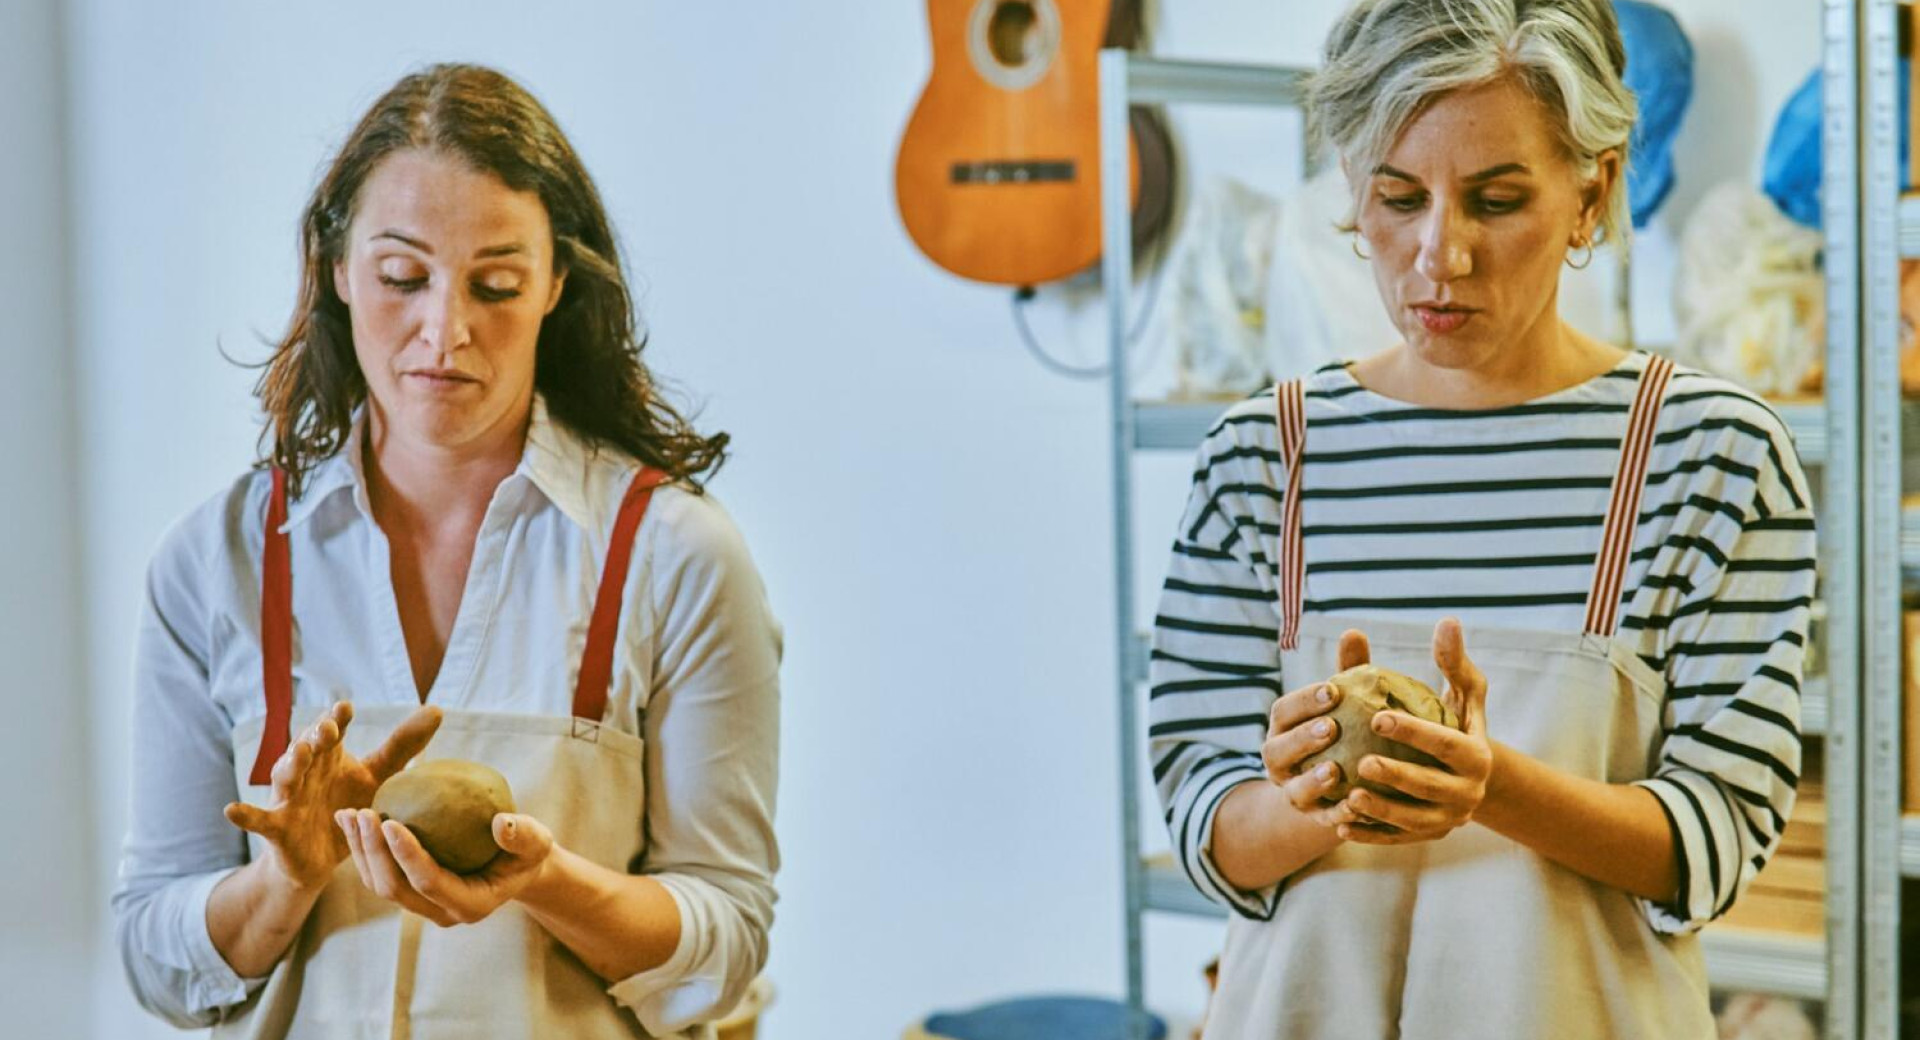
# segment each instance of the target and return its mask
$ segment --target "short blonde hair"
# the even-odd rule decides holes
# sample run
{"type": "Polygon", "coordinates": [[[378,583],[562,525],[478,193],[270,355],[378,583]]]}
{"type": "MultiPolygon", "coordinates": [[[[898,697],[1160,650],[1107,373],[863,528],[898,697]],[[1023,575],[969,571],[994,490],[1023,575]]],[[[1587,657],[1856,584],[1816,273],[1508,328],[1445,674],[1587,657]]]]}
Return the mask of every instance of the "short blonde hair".
{"type": "Polygon", "coordinates": [[[1626,54],[1610,0],[1355,0],[1328,36],[1322,66],[1308,81],[1307,111],[1315,142],[1336,152],[1354,171],[1370,171],[1380,164],[1404,130],[1425,108],[1443,95],[1510,78],[1546,107],[1562,146],[1584,182],[1595,176],[1598,156],[1610,149],[1619,153],[1620,172],[1603,204],[1599,226],[1603,241],[1624,242],[1630,233],[1626,187],[1629,139],[1637,116],[1637,100],[1623,82],[1626,54]]]}

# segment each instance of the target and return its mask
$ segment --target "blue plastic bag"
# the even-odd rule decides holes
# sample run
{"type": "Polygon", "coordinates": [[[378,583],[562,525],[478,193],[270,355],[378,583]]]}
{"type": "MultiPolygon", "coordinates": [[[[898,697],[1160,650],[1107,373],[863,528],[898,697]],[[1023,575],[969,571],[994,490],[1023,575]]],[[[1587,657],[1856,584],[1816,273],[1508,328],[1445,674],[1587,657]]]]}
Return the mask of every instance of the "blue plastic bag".
{"type": "MultiPolygon", "coordinates": [[[[1763,166],[1762,189],[1789,218],[1814,229],[1822,226],[1820,191],[1822,179],[1822,73],[1817,68],[1785,103],[1777,119],[1767,147],[1763,166]]],[[[1910,134],[1907,112],[1910,102],[1909,59],[1899,60],[1898,85],[1898,133],[1902,191],[1911,187],[1905,157],[1908,153],[1910,134]]]]}
{"type": "Polygon", "coordinates": [[[1633,227],[1643,228],[1674,186],[1673,145],[1692,92],[1693,48],[1674,16],[1663,8],[1637,0],[1615,0],[1615,10],[1627,58],[1623,80],[1639,101],[1639,116],[1631,139],[1628,193],[1633,227]]]}

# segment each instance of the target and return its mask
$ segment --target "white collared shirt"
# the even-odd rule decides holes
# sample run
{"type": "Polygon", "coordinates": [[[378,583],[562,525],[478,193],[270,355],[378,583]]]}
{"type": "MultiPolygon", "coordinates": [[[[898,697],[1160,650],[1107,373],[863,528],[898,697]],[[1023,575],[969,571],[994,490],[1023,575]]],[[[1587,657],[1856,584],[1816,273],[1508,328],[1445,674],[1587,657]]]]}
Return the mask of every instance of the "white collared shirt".
{"type": "MultiPolygon", "coordinates": [[[[656,492],[635,544],[625,591],[606,720],[645,739],[647,846],[640,869],[670,890],[681,912],[680,944],[666,963],[609,987],[657,1035],[726,1013],[765,963],[778,857],[774,828],[781,633],[742,538],[715,499],[670,485],[656,492]]],[[[230,733],[262,714],[259,569],[270,477],[255,470],[186,516],[169,531],[150,565],[134,674],[130,820],[112,904],[119,948],[136,996],[145,1008],[181,1026],[211,1025],[265,982],[237,976],[212,945],[205,918],[212,887],[247,859],[243,834],[224,819],[221,808],[237,798],[230,733]]],[[[596,449],[555,420],[536,396],[521,463],[497,488],[481,524],[459,611],[427,702],[447,708],[566,716],[614,518],[636,464],[618,450],[596,449]]],[[[341,451],[315,467],[286,521],[294,582],[296,714],[337,698],[369,704],[419,704],[392,590],[388,542],[372,516],[361,461],[364,408],[341,451]]]]}

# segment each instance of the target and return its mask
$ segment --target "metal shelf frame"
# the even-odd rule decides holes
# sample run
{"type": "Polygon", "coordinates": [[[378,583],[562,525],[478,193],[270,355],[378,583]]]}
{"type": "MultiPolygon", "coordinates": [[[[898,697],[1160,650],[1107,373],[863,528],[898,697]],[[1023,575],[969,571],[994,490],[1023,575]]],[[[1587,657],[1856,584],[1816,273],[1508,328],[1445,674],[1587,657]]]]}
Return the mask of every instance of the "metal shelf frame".
{"type": "Polygon", "coordinates": [[[1140,821],[1137,800],[1141,775],[1136,677],[1145,672],[1135,636],[1132,509],[1133,397],[1126,355],[1130,291],[1133,281],[1129,146],[1129,106],[1167,103],[1299,107],[1306,69],[1184,62],[1145,58],[1120,49],[1102,50],[1098,66],[1102,243],[1101,279],[1107,311],[1114,533],[1116,678],[1119,692],[1119,739],[1126,983],[1129,1005],[1142,1010],[1144,990],[1142,914],[1148,909],[1148,876],[1140,857],[1140,821]]]}
{"type": "MultiPolygon", "coordinates": [[[[1828,808],[1827,936],[1821,939],[1710,928],[1702,940],[1713,983],[1825,1001],[1828,1040],[1896,1036],[1898,888],[1902,849],[1920,873],[1920,821],[1909,831],[1898,817],[1900,567],[1873,576],[1862,559],[1896,559],[1902,546],[1898,447],[1901,418],[1894,350],[1879,351],[1880,363],[1864,367],[1861,343],[1893,343],[1898,327],[1894,194],[1873,207],[1871,193],[1826,192],[1828,341],[1826,404],[1783,409],[1803,452],[1821,461],[1828,490],[1821,505],[1823,588],[1829,607],[1826,682],[1809,682],[1802,701],[1807,729],[1825,734],[1828,808]],[[1861,268],[1877,244],[1886,262],[1868,265],[1867,292],[1861,293],[1861,268]],[[1856,494],[1871,481],[1875,508],[1862,511],[1856,494]],[[1869,750],[1860,746],[1862,733],[1881,734],[1869,750]],[[1883,795],[1862,801],[1861,783],[1883,795]],[[1864,689],[1894,692],[1889,697],[1864,697],[1864,689]],[[1862,929],[1864,901],[1875,908],[1862,929]],[[1895,956],[1870,956],[1880,946],[1895,956]]],[[[1108,334],[1116,672],[1118,690],[1126,988],[1133,1008],[1144,1003],[1143,915],[1149,911],[1222,916],[1172,865],[1143,860],[1138,796],[1142,777],[1138,695],[1147,657],[1135,618],[1133,453],[1160,448],[1192,448],[1224,407],[1220,402],[1143,405],[1135,402],[1126,357],[1133,269],[1128,123],[1130,105],[1166,103],[1298,107],[1305,69],[1158,60],[1109,49],[1099,55],[1099,107],[1103,290],[1108,334]]],[[[1824,149],[1828,183],[1852,186],[1864,166],[1891,174],[1892,0],[1823,0],[1824,149]],[[1874,134],[1889,139],[1879,150],[1863,149],[1860,78],[1863,60],[1879,85],[1868,100],[1874,134]],[[1873,27],[1872,42],[1885,37],[1884,60],[1861,41],[1860,25],[1873,27]]],[[[1920,570],[1919,514],[1909,521],[1913,569],[1920,570]]],[[[1907,230],[1920,253],[1920,225],[1907,230]]]]}
{"type": "Polygon", "coordinates": [[[1853,76],[1828,86],[1827,162],[1837,160],[1833,131],[1850,132],[1857,165],[1842,179],[1830,164],[1827,174],[1826,213],[1831,258],[1836,244],[1856,246],[1851,268],[1853,285],[1835,287],[1839,276],[1829,274],[1829,300],[1849,288],[1856,306],[1846,327],[1858,337],[1851,375],[1857,391],[1858,514],[1856,563],[1859,567],[1858,684],[1850,688],[1864,692],[1859,745],[1859,960],[1862,971],[1858,1036],[1874,1040],[1899,1036],[1901,992],[1900,949],[1903,824],[1901,806],[1903,690],[1902,673],[1901,568],[1874,564],[1898,558],[1902,541],[1899,262],[1901,254],[1899,134],[1897,5],[1894,0],[1829,0],[1829,45],[1850,43],[1856,56],[1853,76]],[[1855,99],[1851,127],[1840,127],[1834,104],[1855,99]],[[1850,241],[1835,243],[1835,232],[1851,232],[1850,241]],[[1840,33],[1830,23],[1850,20],[1840,33]],[[1854,213],[1838,212],[1851,203],[1854,213]]]}

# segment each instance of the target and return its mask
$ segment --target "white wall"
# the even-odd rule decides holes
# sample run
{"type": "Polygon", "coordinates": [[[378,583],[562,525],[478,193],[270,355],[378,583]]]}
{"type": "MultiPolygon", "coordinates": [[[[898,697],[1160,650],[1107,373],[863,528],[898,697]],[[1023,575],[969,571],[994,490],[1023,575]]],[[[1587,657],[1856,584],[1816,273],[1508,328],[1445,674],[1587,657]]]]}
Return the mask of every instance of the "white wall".
{"type": "MultiPolygon", "coordinates": [[[[705,424],[735,433],[737,455],[715,487],[743,526],[788,629],[780,828],[787,854],[771,972],[783,992],[767,1035],[888,1037],[931,1008],[1044,989],[1117,993],[1122,964],[1109,617],[1109,500],[1103,389],[1046,376],[1016,346],[1002,293],[949,279],[913,252],[892,211],[892,150],[928,67],[920,4],[573,4],[564,12],[507,3],[264,5],[233,0],[157,5],[120,0],[73,0],[69,12],[82,511],[94,825],[64,857],[93,864],[89,931],[106,944],[102,903],[124,819],[127,656],[145,559],[166,524],[245,466],[255,443],[250,374],[217,353],[257,360],[293,302],[296,215],[325,158],[366,104],[407,67],[444,57],[495,63],[523,80],[556,112],[595,174],[622,231],[654,339],[650,362],[706,399],[705,424]]],[[[1737,0],[1675,3],[1701,43],[1703,95],[1690,120],[1722,153],[1683,161],[1680,201],[1696,197],[1706,172],[1748,172],[1778,101],[1817,59],[1815,11],[1759,20],[1737,0]],[[1744,72],[1736,85],[1713,86],[1708,60],[1744,72]]],[[[1161,53],[1238,60],[1310,62],[1337,2],[1166,4],[1161,53]]],[[[1156,922],[1151,951],[1156,1002],[1179,1011],[1199,1005],[1198,964],[1218,931],[1212,924],[1156,922]]],[[[1291,163],[1291,147],[1253,139],[1228,116],[1189,116],[1189,154],[1203,171],[1291,163]]],[[[1182,493],[1184,459],[1143,466],[1140,566],[1150,583],[1182,493]]],[[[97,1036],[166,1036],[134,1009],[104,944],[96,953],[97,1036]]],[[[1098,322],[1050,311],[1038,316],[1067,353],[1095,354],[1098,322]]],[[[7,567],[58,560],[71,507],[46,506],[38,547],[7,567]]],[[[54,638],[24,644],[55,655],[45,687],[65,669],[54,638]]],[[[58,486],[59,467],[34,459],[44,472],[24,486],[58,486]]],[[[68,711],[49,723],[74,739],[82,719],[68,711]]],[[[32,415],[37,438],[61,418],[44,408],[32,415]]],[[[3,66],[51,79],[44,63],[3,66]]]]}
{"type": "Polygon", "coordinates": [[[97,856],[85,821],[93,803],[78,613],[75,473],[66,284],[65,172],[58,16],[53,0],[12,0],[0,15],[0,208],[5,208],[5,244],[0,246],[0,420],[0,520],[0,661],[6,662],[5,723],[0,726],[0,791],[6,792],[7,851],[0,863],[0,992],[10,1036],[77,1036],[83,1027],[98,900],[87,873],[97,856]]]}

